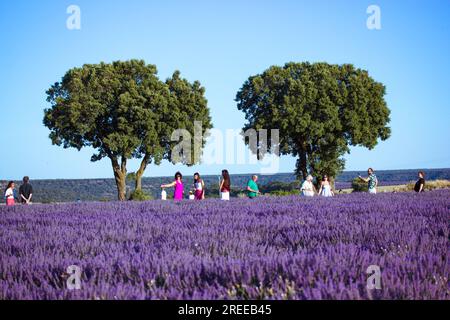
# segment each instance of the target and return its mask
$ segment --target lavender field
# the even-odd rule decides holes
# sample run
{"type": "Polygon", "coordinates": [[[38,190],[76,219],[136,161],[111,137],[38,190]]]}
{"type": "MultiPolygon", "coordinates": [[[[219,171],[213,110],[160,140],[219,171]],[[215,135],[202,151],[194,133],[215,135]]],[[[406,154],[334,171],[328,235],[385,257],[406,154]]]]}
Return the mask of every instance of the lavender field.
{"type": "Polygon", "coordinates": [[[372,195],[364,194],[341,195],[331,199],[307,199],[296,196],[261,198],[257,200],[235,199],[228,203],[212,200],[202,202],[92,203],[22,206],[12,208],[0,207],[0,299],[446,299],[450,299],[449,282],[449,257],[450,189],[420,194],[404,193],[372,195]],[[72,264],[82,268],[81,290],[68,290],[66,268],[72,264]],[[371,265],[378,265],[381,270],[381,290],[368,290],[366,269],[371,265]]]}

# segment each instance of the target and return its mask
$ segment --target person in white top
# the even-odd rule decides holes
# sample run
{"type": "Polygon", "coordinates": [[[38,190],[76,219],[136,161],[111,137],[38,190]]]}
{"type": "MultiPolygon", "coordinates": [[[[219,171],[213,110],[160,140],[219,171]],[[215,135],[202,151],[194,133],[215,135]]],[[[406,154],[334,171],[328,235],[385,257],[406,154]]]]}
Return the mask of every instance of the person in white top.
{"type": "Polygon", "coordinates": [[[222,174],[219,185],[219,188],[221,200],[228,201],[230,200],[231,183],[230,176],[228,170],[224,170],[226,169],[222,170],[222,174]]]}
{"type": "Polygon", "coordinates": [[[194,199],[197,200],[204,200],[205,198],[205,185],[203,179],[202,180],[199,173],[195,173],[194,176],[194,181],[193,186],[195,191],[194,192],[194,199]]]}
{"type": "Polygon", "coordinates": [[[313,197],[315,194],[315,190],[316,192],[313,182],[313,177],[310,175],[308,175],[306,179],[303,183],[301,187],[301,194],[306,197],[313,197]]]}
{"type": "Polygon", "coordinates": [[[7,206],[12,206],[15,204],[15,200],[14,193],[15,185],[13,181],[10,181],[5,191],[5,195],[6,203],[7,206]]]}
{"type": "Polygon", "coordinates": [[[329,182],[328,177],[327,175],[324,175],[323,180],[321,183],[321,186],[318,194],[324,197],[333,197],[334,195],[333,190],[332,192],[331,186],[329,182]]]}

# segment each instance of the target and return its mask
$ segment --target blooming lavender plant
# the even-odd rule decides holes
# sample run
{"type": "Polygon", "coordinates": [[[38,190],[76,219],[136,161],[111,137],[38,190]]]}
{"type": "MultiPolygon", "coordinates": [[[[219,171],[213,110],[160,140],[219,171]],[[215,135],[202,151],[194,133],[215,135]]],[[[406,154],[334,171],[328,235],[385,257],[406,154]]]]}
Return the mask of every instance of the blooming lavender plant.
{"type": "Polygon", "coordinates": [[[156,201],[140,203],[79,203],[73,204],[0,207],[0,299],[450,299],[448,277],[449,273],[448,254],[450,210],[450,190],[441,190],[418,195],[412,193],[371,195],[367,194],[340,195],[332,199],[291,197],[264,197],[256,201],[238,198],[226,203],[218,200],[171,202],[156,201]],[[81,268],[81,289],[72,291],[67,288],[67,268],[74,265],[81,268]],[[379,266],[381,271],[381,290],[367,289],[367,268],[372,265],[379,266]]]}

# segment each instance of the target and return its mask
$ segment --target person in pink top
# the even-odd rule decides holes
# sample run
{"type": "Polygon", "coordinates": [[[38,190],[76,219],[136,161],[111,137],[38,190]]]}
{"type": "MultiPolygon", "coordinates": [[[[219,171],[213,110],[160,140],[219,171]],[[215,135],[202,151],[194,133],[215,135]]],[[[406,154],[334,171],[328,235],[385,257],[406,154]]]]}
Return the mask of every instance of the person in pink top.
{"type": "Polygon", "coordinates": [[[161,188],[167,188],[174,187],[174,200],[179,201],[183,199],[184,189],[183,190],[182,174],[179,172],[178,171],[175,175],[175,181],[169,184],[165,184],[161,185],[161,188]]]}

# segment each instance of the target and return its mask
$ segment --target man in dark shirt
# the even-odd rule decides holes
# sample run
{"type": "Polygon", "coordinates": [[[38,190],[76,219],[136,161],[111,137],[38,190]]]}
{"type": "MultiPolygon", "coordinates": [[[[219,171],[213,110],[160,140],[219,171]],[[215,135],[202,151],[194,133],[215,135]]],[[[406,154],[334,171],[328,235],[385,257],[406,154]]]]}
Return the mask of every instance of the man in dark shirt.
{"type": "Polygon", "coordinates": [[[26,175],[23,179],[23,184],[19,187],[20,201],[24,204],[30,204],[31,202],[32,197],[33,193],[33,189],[30,183],[29,182],[29,177],[27,176],[26,175]]]}
{"type": "Polygon", "coordinates": [[[424,191],[425,184],[424,173],[425,172],[421,171],[418,174],[419,178],[415,185],[414,190],[414,191],[419,193],[424,191]]]}

